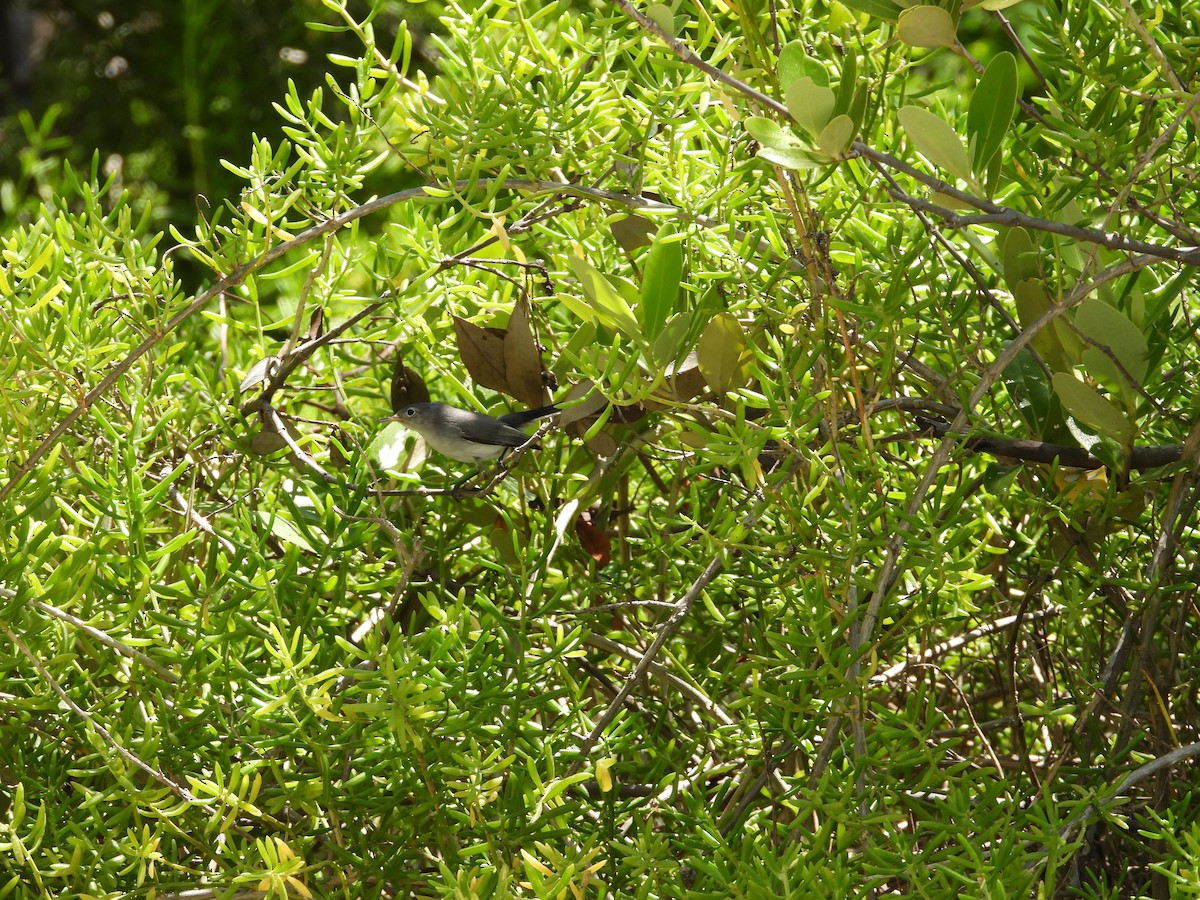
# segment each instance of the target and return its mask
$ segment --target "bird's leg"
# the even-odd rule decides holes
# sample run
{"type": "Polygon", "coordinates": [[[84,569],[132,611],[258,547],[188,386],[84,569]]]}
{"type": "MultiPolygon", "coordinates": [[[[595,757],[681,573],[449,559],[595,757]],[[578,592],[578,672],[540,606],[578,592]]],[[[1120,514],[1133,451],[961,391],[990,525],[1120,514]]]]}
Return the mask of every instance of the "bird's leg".
{"type": "Polygon", "coordinates": [[[474,487],[467,489],[465,486],[472,481],[478,479],[483,473],[482,468],[478,468],[453,484],[450,489],[450,494],[453,499],[460,500],[468,493],[479,493],[479,489],[474,487]]]}

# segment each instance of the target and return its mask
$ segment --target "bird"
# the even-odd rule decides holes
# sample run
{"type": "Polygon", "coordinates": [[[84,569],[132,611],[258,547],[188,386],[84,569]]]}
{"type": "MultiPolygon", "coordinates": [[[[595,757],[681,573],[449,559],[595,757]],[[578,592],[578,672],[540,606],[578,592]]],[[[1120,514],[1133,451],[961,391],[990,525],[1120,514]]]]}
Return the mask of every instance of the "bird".
{"type": "Polygon", "coordinates": [[[440,402],[412,403],[387,420],[398,422],[421,435],[428,446],[449,458],[478,465],[485,461],[501,457],[509,451],[528,442],[529,437],[522,429],[534,421],[560,413],[556,404],[530,410],[510,413],[497,417],[459,408],[440,402]]]}

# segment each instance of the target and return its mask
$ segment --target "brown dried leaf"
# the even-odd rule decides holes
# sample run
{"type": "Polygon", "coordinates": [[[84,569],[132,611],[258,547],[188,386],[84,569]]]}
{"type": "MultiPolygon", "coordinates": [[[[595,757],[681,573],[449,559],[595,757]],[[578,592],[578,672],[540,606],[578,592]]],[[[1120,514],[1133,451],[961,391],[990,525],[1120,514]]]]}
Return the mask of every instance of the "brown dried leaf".
{"type": "Polygon", "coordinates": [[[507,393],[530,408],[536,408],[546,404],[549,399],[545,387],[541,354],[531,323],[529,300],[523,297],[514,306],[503,341],[504,372],[508,387],[507,393]]]}
{"type": "Polygon", "coordinates": [[[581,545],[597,563],[601,567],[606,566],[611,559],[612,551],[612,540],[610,535],[593,524],[591,514],[586,511],[575,520],[575,529],[581,545]]]}
{"type": "Polygon", "coordinates": [[[512,396],[506,373],[504,332],[497,329],[485,329],[455,315],[453,319],[460,356],[467,370],[477,384],[512,396]]]}
{"type": "Polygon", "coordinates": [[[393,369],[390,388],[390,401],[393,414],[398,414],[400,410],[413,403],[426,402],[430,401],[430,394],[425,383],[419,374],[405,365],[402,359],[397,357],[393,369]]]}
{"type": "Polygon", "coordinates": [[[614,238],[626,252],[630,252],[641,247],[650,246],[653,242],[653,237],[657,230],[656,224],[642,216],[632,215],[613,222],[609,225],[614,238]]]}
{"type": "Polygon", "coordinates": [[[312,341],[317,339],[323,334],[325,309],[323,306],[318,306],[313,312],[310,318],[307,336],[307,341],[312,341]]]}

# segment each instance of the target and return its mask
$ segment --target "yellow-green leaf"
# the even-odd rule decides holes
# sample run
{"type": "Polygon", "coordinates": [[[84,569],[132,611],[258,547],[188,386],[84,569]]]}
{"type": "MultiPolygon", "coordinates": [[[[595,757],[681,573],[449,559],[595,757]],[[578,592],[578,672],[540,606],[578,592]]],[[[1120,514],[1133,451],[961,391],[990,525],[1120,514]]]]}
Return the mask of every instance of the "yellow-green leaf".
{"type": "Polygon", "coordinates": [[[956,40],[956,24],[950,12],[938,6],[925,5],[911,7],[899,13],[897,24],[897,38],[912,47],[933,48],[947,48],[953,46],[956,40]]]}
{"type": "Polygon", "coordinates": [[[1109,348],[1116,359],[1129,375],[1139,384],[1143,382],[1148,369],[1148,348],[1146,340],[1140,329],[1121,312],[1101,299],[1092,298],[1085,301],[1076,312],[1074,322],[1077,329],[1086,337],[1100,346],[1109,348]]]}
{"type": "Polygon", "coordinates": [[[1128,444],[1134,433],[1134,428],[1127,416],[1105,397],[1069,373],[1059,372],[1053,375],[1054,390],[1063,406],[1073,417],[1104,435],[1114,439],[1124,445],[1128,444]]]}
{"type": "Polygon", "coordinates": [[[745,336],[740,322],[731,314],[721,313],[711,319],[701,335],[697,348],[699,369],[710,389],[720,395],[744,386],[746,378],[743,360],[746,350],[745,336]]]}
{"type": "Polygon", "coordinates": [[[821,132],[817,140],[820,150],[831,157],[839,160],[853,138],[855,129],[854,123],[849,115],[841,115],[832,119],[821,132]]]}
{"type": "Polygon", "coordinates": [[[819,85],[810,77],[805,76],[786,86],[784,93],[786,105],[789,113],[799,126],[815,138],[825,128],[832,116],[836,100],[835,92],[827,87],[819,85]]]}
{"type": "MultiPolygon", "coordinates": [[[[1042,316],[1050,307],[1050,297],[1043,284],[1037,278],[1029,278],[1020,282],[1013,291],[1018,313],[1018,320],[1023,328],[1028,328],[1042,316]]],[[[1064,350],[1053,327],[1046,327],[1037,333],[1032,340],[1032,347],[1052,369],[1059,370],[1065,368],[1064,350]]]]}
{"type": "Polygon", "coordinates": [[[962,179],[970,181],[972,177],[970,163],[961,139],[951,126],[931,112],[920,107],[910,105],[900,109],[897,115],[902,126],[915,148],[933,164],[962,179]]]}
{"type": "Polygon", "coordinates": [[[661,3],[650,4],[646,9],[645,15],[657,24],[669,37],[676,37],[675,21],[671,9],[668,5],[661,3]]]}
{"type": "Polygon", "coordinates": [[[638,323],[628,303],[608,280],[585,260],[572,256],[568,262],[579,281],[587,298],[591,303],[595,319],[601,324],[630,338],[640,340],[642,336],[638,323]]]}
{"type": "Polygon", "coordinates": [[[1003,240],[1002,255],[1003,276],[1010,291],[1015,292],[1018,284],[1027,279],[1037,278],[1040,273],[1036,247],[1025,228],[1014,227],[1007,230],[1003,240]]]}
{"type": "Polygon", "coordinates": [[[783,128],[773,120],[765,117],[753,116],[746,119],[743,124],[747,132],[764,147],[775,149],[787,149],[802,148],[807,146],[788,130],[783,128]]]}

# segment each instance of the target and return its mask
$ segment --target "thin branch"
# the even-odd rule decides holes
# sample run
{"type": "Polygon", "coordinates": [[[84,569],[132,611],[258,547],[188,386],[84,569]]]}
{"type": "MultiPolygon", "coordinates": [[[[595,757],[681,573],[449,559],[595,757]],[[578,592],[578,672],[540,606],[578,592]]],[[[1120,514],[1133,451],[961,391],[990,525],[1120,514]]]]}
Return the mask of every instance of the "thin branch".
{"type": "Polygon", "coordinates": [[[231,541],[217,532],[211,522],[196,510],[194,505],[172,484],[169,488],[169,495],[181,508],[182,514],[200,530],[216,540],[225,552],[231,556],[236,554],[236,547],[231,541]]]}
{"type": "MultiPolygon", "coordinates": [[[[1122,6],[1126,12],[1134,30],[1150,52],[1158,67],[1174,90],[1180,94],[1187,94],[1187,89],[1181,82],[1160,46],[1149,31],[1129,0],[1120,0],[1122,6]]],[[[1185,113],[1191,117],[1194,128],[1200,129],[1200,119],[1195,112],[1195,97],[1188,107],[1185,113]]]]}
{"type": "MultiPolygon", "coordinates": [[[[72,626],[83,632],[101,644],[108,647],[121,655],[138,662],[165,680],[173,684],[179,682],[179,676],[169,670],[139,650],[124,643],[66,611],[38,599],[32,599],[27,602],[37,610],[72,626]]],[[[0,586],[0,595],[9,599],[14,599],[19,595],[16,591],[0,586]]]]}
{"type": "MultiPolygon", "coordinates": [[[[691,699],[714,718],[723,725],[733,725],[734,720],[720,705],[706,695],[696,686],[676,675],[660,663],[652,661],[650,665],[650,671],[670,684],[682,695],[691,699]]],[[[632,661],[640,661],[644,656],[636,650],[604,636],[595,634],[587,634],[583,640],[589,645],[615,655],[622,656],[632,661]]]]}
{"type": "Polygon", "coordinates": [[[1089,804],[1067,822],[1059,832],[1061,839],[1065,842],[1069,842],[1074,831],[1093,821],[1102,810],[1111,808],[1138,783],[1164,770],[1168,770],[1180,763],[1200,756],[1200,742],[1194,742],[1171,751],[1146,763],[1128,774],[1110,795],[1102,800],[1089,804]]]}
{"type": "Polygon", "coordinates": [[[43,680],[68,708],[91,727],[120,757],[166,787],[179,798],[191,804],[207,807],[210,805],[202,801],[181,784],[144,761],[127,749],[98,721],[71,698],[54,677],[21,639],[5,626],[3,631],[18,650],[34,667],[43,680]]]}
{"type": "Polygon", "coordinates": [[[386,301],[381,300],[368,305],[338,325],[316,338],[305,342],[292,350],[285,352],[278,365],[271,372],[268,382],[259,397],[244,404],[241,408],[242,414],[246,416],[270,406],[275,393],[282,388],[290,374],[319,349],[333,342],[349,329],[384,306],[386,301]]]}
{"type": "MultiPolygon", "coordinates": [[[[1098,469],[1108,465],[1082,448],[1030,440],[1009,439],[989,436],[972,437],[967,433],[953,431],[949,423],[917,415],[916,419],[922,430],[918,436],[944,438],[949,436],[962,438],[963,449],[1038,463],[1058,463],[1065,466],[1082,469],[1098,469]]],[[[1171,464],[1182,459],[1184,444],[1132,447],[1129,456],[1129,467],[1133,470],[1144,470],[1171,464]]]]}
{"type": "MultiPolygon", "coordinates": [[[[1200,247],[1183,250],[1130,239],[1115,234],[1072,226],[1062,223],[1027,215],[960,190],[953,185],[918,170],[897,158],[856,140],[846,154],[847,158],[860,156],[906,174],[938,192],[946,194],[987,214],[982,216],[963,216],[950,210],[920,201],[923,209],[947,220],[951,227],[985,223],[1027,227],[1114,249],[1158,257],[1190,265],[1200,265],[1200,247]]],[[[613,0],[619,7],[644,30],[656,37],[683,61],[789,121],[791,117],[785,105],[704,61],[680,41],[667,34],[655,23],[638,11],[626,0],[613,0]]],[[[903,194],[902,203],[917,199],[903,194]]]]}
{"type": "MultiPolygon", "coordinates": [[[[989,622],[940,644],[926,649],[918,659],[907,659],[872,677],[872,683],[885,683],[896,678],[913,666],[929,664],[931,660],[956,650],[979,639],[1007,629],[1023,621],[1023,616],[1011,615],[989,622]]],[[[1038,611],[1027,618],[1033,619],[1047,617],[1058,613],[1061,608],[1052,607],[1038,611]]]]}
{"type": "Polygon", "coordinates": [[[668,34],[653,21],[640,12],[627,0],[614,0],[615,4],[644,30],[654,35],[686,64],[702,71],[715,80],[732,88],[763,106],[785,117],[789,115],[786,106],[778,101],[764,94],[706,62],[694,53],[681,41],[668,34]]]}
{"type": "Polygon", "coordinates": [[[937,192],[951,197],[981,211],[977,214],[964,214],[894,189],[888,191],[892,197],[913,209],[937,215],[950,228],[960,228],[983,224],[1019,227],[1056,234],[1085,243],[1096,244],[1110,249],[1151,256],[1192,266],[1200,265],[1200,247],[1176,248],[1127,238],[1117,233],[1085,228],[1028,215],[968,193],[945,181],[923,172],[895,157],[856,141],[848,155],[857,155],[905,174],[937,192]]]}
{"type": "Polygon", "coordinates": [[[680,627],[697,599],[723,566],[723,554],[719,552],[674,606],[674,611],[659,630],[655,638],[625,681],[615,698],[611,701],[590,732],[581,743],[578,757],[567,772],[567,777],[579,771],[602,734],[618,715],[638,683],[654,665],[657,654],[680,627]]]}

